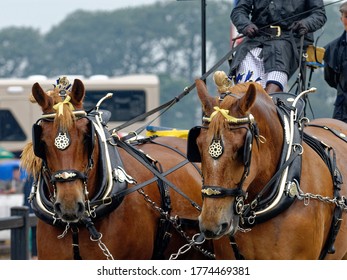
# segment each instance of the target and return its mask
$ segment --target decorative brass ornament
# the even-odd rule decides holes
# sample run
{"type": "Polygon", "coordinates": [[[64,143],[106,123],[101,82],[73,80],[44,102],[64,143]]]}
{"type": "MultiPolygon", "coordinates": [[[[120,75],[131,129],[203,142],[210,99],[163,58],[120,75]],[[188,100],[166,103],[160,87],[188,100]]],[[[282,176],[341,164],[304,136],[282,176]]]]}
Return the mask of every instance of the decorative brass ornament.
{"type": "Polygon", "coordinates": [[[55,139],[54,145],[60,150],[65,150],[70,144],[70,140],[67,134],[68,133],[63,133],[59,132],[57,137],[55,139]]]}
{"type": "Polygon", "coordinates": [[[113,170],[113,174],[116,180],[120,182],[121,183],[125,181],[132,184],[136,184],[136,180],[125,172],[125,170],[119,166],[117,166],[119,167],[113,170]]]}
{"type": "Polygon", "coordinates": [[[297,196],[298,198],[299,194],[296,183],[295,182],[291,182],[289,186],[289,191],[288,189],[289,195],[292,198],[296,196],[297,196]]]}
{"type": "Polygon", "coordinates": [[[223,148],[220,138],[219,140],[215,139],[213,139],[212,142],[209,147],[209,154],[210,154],[212,158],[216,159],[220,157],[223,153],[223,148]]]}
{"type": "Polygon", "coordinates": [[[206,188],[208,189],[202,189],[201,192],[206,195],[209,196],[213,195],[217,195],[221,194],[221,192],[217,190],[214,190],[210,188],[206,188]]]}
{"type": "Polygon", "coordinates": [[[66,171],[61,173],[55,174],[55,176],[54,177],[58,179],[64,179],[64,180],[75,177],[76,175],[77,177],[77,174],[73,172],[66,172],[66,171]]]}

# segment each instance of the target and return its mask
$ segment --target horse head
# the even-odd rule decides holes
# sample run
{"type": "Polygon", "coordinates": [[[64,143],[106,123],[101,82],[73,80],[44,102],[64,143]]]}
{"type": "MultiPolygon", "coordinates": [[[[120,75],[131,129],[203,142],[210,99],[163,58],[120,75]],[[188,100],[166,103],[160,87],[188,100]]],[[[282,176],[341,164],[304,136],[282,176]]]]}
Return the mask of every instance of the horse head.
{"type": "Polygon", "coordinates": [[[91,124],[83,108],[83,101],[85,94],[85,89],[82,81],[75,79],[73,86],[61,80],[53,90],[46,93],[37,82],[32,86],[32,95],[41,108],[43,113],[42,117],[34,124],[33,131],[33,150],[36,156],[42,159],[43,169],[43,175],[48,186],[46,195],[53,204],[55,215],[56,218],[68,223],[72,222],[76,222],[85,215],[86,207],[86,202],[89,196],[93,195],[93,191],[90,186],[95,183],[87,180],[90,177],[95,177],[96,170],[93,167],[93,159],[98,151],[98,147],[94,147],[91,124]]]}
{"type": "Polygon", "coordinates": [[[201,101],[204,114],[202,127],[195,128],[194,138],[189,134],[188,155],[195,152],[195,160],[201,160],[203,182],[202,193],[204,197],[202,211],[199,217],[200,230],[204,233],[207,238],[218,238],[224,235],[237,233],[245,204],[257,194],[276,168],[276,158],[281,152],[276,152],[277,156],[273,157],[270,152],[277,145],[282,146],[282,136],[271,135],[269,127],[275,126],[282,127],[276,117],[276,110],[269,97],[259,84],[255,83],[240,84],[233,87],[230,86],[216,98],[209,95],[203,81],[197,79],[196,83],[198,95],[201,101]],[[260,117],[265,114],[266,118],[260,117]]]}

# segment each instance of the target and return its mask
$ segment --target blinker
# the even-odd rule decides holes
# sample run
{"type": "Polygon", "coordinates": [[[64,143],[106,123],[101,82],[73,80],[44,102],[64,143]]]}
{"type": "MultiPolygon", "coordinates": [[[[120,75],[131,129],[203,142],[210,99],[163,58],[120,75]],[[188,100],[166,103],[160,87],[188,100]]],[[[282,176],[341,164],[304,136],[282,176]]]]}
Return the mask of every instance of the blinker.
{"type": "Polygon", "coordinates": [[[195,126],[189,130],[187,142],[187,159],[191,162],[201,162],[201,157],[200,153],[196,140],[200,133],[202,127],[200,126],[195,126]]]}
{"type": "Polygon", "coordinates": [[[41,140],[42,128],[41,126],[36,123],[35,123],[32,128],[32,132],[33,138],[32,140],[34,153],[37,157],[39,157],[43,159],[45,158],[44,148],[43,148],[44,146],[41,140]]]}

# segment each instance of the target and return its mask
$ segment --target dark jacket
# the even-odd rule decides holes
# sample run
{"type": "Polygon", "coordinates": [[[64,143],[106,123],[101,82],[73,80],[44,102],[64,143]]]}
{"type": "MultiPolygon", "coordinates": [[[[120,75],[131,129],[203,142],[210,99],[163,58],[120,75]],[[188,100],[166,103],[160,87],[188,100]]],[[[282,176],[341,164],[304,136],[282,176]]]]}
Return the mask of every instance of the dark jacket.
{"type": "Polygon", "coordinates": [[[324,63],[325,64],[324,71],[324,76],[327,83],[332,87],[338,89],[337,94],[341,94],[345,92],[347,93],[347,55],[346,48],[347,50],[346,35],[346,31],[344,31],[342,35],[325,46],[324,63]]]}
{"type": "Polygon", "coordinates": [[[301,20],[307,28],[309,33],[305,35],[304,47],[313,43],[313,33],[324,25],[326,21],[326,17],[323,0],[285,0],[281,1],[265,0],[240,0],[235,8],[231,11],[231,19],[237,30],[241,33],[248,24],[254,23],[260,30],[268,27],[271,25],[277,25],[281,27],[283,34],[279,37],[271,37],[264,34],[253,39],[245,38],[235,57],[232,62],[231,68],[235,70],[249,50],[255,47],[259,47],[263,48],[263,52],[265,72],[276,71],[283,71],[287,73],[289,77],[295,72],[299,64],[300,36],[291,32],[289,27],[296,21],[301,20]]]}
{"type": "Polygon", "coordinates": [[[333,116],[333,118],[341,120],[347,122],[347,52],[346,31],[344,31],[342,35],[338,38],[329,43],[325,48],[324,61],[324,77],[326,81],[329,85],[337,90],[337,94],[334,106],[335,106],[333,116]]]}

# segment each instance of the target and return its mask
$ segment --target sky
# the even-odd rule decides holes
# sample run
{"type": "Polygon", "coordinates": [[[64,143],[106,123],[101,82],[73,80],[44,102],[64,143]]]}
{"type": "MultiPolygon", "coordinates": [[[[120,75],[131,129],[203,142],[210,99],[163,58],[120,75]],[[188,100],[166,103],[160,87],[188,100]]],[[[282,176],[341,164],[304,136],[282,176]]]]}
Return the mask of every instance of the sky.
{"type": "Polygon", "coordinates": [[[117,9],[152,4],[161,1],[176,1],[174,0],[0,0],[0,29],[11,26],[22,27],[32,27],[39,30],[43,33],[47,32],[55,25],[57,25],[64,20],[67,15],[77,10],[81,9],[90,11],[105,10],[113,11],[117,9]]]}

